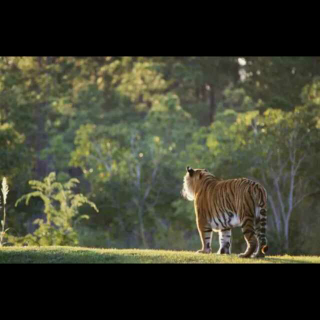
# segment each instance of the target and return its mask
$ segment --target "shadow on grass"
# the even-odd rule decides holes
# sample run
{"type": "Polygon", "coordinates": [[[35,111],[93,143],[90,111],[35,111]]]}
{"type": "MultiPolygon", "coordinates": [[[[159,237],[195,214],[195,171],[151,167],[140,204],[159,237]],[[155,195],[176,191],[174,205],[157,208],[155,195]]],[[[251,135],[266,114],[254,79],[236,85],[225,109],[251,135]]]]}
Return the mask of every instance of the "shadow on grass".
{"type": "Polygon", "coordinates": [[[306,260],[302,260],[286,259],[276,258],[268,257],[263,258],[267,261],[269,261],[275,264],[312,264],[316,262],[311,262],[306,260]]]}

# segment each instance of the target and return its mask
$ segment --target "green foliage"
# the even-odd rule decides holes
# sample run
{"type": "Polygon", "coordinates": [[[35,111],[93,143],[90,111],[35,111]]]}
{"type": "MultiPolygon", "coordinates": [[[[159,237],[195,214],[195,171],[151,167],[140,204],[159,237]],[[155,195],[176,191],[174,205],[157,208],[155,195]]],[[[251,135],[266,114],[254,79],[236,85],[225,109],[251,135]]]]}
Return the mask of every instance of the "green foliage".
{"type": "Polygon", "coordinates": [[[96,205],[81,194],[76,194],[71,190],[80,182],[74,178],[63,184],[56,181],[56,175],[54,171],[45,178],[43,182],[34,180],[28,182],[35,191],[23,196],[16,201],[16,207],[21,201],[25,201],[28,206],[31,197],[40,197],[44,204],[44,209],[45,219],[36,219],[33,223],[39,225],[39,227],[33,234],[29,234],[24,237],[19,239],[11,238],[11,240],[18,244],[40,245],[74,245],[78,244],[78,239],[73,227],[82,219],[89,219],[89,215],[79,215],[79,207],[85,204],[89,204],[92,208],[98,212],[96,205]]]}
{"type": "MultiPolygon", "coordinates": [[[[246,176],[263,182],[271,196],[276,197],[273,171],[279,174],[278,184],[287,205],[290,193],[290,156],[294,147],[296,159],[303,159],[296,173],[294,197],[311,193],[300,201],[293,211],[290,221],[288,249],[282,248],[284,232],[268,221],[269,244],[276,251],[319,254],[319,234],[313,222],[320,210],[318,196],[320,173],[317,162],[319,157],[320,101],[320,57],[0,57],[0,175],[7,177],[11,187],[7,204],[9,235],[16,242],[43,245],[77,243],[89,246],[130,248],[135,247],[197,249],[200,244],[196,229],[193,204],[182,199],[180,193],[186,165],[206,169],[224,178],[246,176]],[[89,220],[84,218],[76,225],[77,217],[86,216],[83,205],[87,196],[101,209],[98,215],[93,207],[89,220]],[[27,202],[28,206],[12,206],[18,198],[27,202]],[[49,178],[49,172],[56,172],[58,182],[49,178]],[[32,181],[33,192],[29,193],[28,181],[32,181]],[[80,205],[72,209],[72,199],[80,205]],[[68,202],[63,197],[63,192],[68,195],[68,202]],[[37,228],[31,223],[36,220],[37,228]],[[78,196],[72,192],[76,188],[78,196]]],[[[244,241],[240,231],[234,232],[233,247],[241,252],[244,241]]],[[[274,209],[269,208],[269,213],[272,217],[274,209]]]]}
{"type": "Polygon", "coordinates": [[[261,115],[256,111],[251,111],[237,115],[234,111],[226,111],[219,116],[212,127],[207,140],[208,148],[215,162],[215,174],[226,178],[239,177],[245,176],[261,182],[267,188],[269,201],[269,233],[272,252],[288,251],[290,225],[293,226],[299,204],[305,199],[313,195],[318,188],[313,172],[308,167],[314,167],[319,154],[317,146],[320,136],[320,131],[317,126],[320,110],[311,105],[305,106],[297,107],[291,112],[274,109],[268,109],[261,115]]]}
{"type": "Polygon", "coordinates": [[[177,96],[171,94],[163,96],[156,101],[148,114],[142,120],[132,123],[129,127],[122,122],[105,127],[92,124],[87,124],[80,127],[76,134],[75,143],[77,147],[72,154],[71,165],[81,167],[87,179],[91,182],[93,189],[92,198],[96,197],[96,190],[109,190],[104,201],[110,203],[108,214],[116,219],[126,220],[126,229],[139,233],[146,247],[148,246],[144,231],[145,225],[149,227],[155,224],[160,217],[152,213],[155,206],[164,203],[163,197],[169,197],[164,186],[174,188],[175,176],[167,178],[167,173],[175,168],[174,163],[180,156],[181,149],[185,148],[187,138],[191,137],[194,126],[194,122],[190,117],[181,107],[177,96]]]}
{"type": "Polygon", "coordinates": [[[292,111],[295,107],[301,103],[301,90],[312,81],[314,77],[319,76],[320,68],[320,61],[319,57],[245,57],[246,64],[243,68],[247,79],[243,82],[243,86],[254,101],[259,102],[259,107],[263,110],[270,108],[283,109],[281,110],[292,111]]]}

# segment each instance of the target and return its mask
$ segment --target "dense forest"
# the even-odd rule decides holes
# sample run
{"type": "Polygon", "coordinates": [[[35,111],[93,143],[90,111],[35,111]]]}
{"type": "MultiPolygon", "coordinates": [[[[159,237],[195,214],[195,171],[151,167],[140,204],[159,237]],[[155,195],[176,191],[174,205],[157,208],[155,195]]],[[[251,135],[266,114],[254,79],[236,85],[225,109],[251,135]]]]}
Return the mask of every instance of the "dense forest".
{"type": "MultiPolygon", "coordinates": [[[[204,168],[221,178],[247,177],[263,184],[268,193],[268,221],[267,236],[271,254],[320,254],[320,103],[320,57],[94,57],[0,57],[0,178],[6,177],[9,189],[6,205],[6,245],[66,245],[108,248],[146,248],[184,250],[198,250],[200,246],[193,205],[180,196],[186,165],[196,168],[204,168]]],[[[240,228],[233,230],[233,252],[241,252],[246,246],[240,228]]],[[[218,249],[218,235],[214,234],[213,250],[218,249]]]]}

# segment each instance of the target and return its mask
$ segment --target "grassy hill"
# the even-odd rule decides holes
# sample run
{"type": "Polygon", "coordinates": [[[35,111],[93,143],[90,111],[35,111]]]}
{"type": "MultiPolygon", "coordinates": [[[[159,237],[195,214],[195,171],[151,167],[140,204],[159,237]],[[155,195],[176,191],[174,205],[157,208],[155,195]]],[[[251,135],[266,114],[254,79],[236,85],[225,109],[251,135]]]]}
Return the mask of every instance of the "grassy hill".
{"type": "Polygon", "coordinates": [[[7,263],[99,263],[109,264],[120,263],[127,263],[131,264],[136,263],[173,263],[177,264],[194,263],[200,264],[209,263],[213,264],[218,263],[285,263],[320,263],[320,256],[291,256],[287,255],[281,256],[270,256],[263,259],[239,259],[235,253],[229,256],[213,254],[209,255],[197,254],[193,252],[179,251],[151,250],[127,249],[97,249],[78,247],[2,247],[0,250],[0,264],[7,263]]]}

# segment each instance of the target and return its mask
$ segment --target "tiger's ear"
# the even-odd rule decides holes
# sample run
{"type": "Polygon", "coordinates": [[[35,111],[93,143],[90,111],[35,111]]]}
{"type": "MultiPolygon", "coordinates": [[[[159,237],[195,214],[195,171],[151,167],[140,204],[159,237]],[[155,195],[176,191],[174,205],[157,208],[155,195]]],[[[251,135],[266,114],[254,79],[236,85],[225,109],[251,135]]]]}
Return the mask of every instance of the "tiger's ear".
{"type": "Polygon", "coordinates": [[[194,171],[191,167],[187,166],[186,169],[187,171],[190,175],[191,177],[193,175],[194,171]]]}

